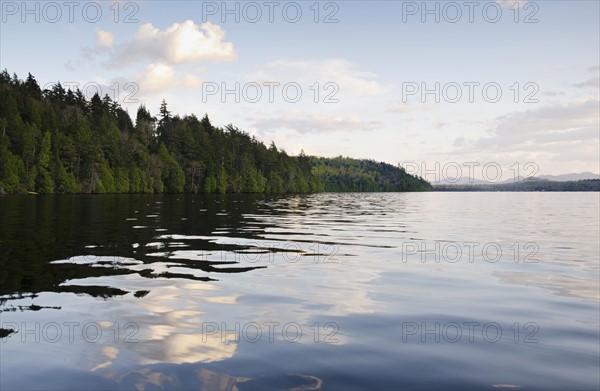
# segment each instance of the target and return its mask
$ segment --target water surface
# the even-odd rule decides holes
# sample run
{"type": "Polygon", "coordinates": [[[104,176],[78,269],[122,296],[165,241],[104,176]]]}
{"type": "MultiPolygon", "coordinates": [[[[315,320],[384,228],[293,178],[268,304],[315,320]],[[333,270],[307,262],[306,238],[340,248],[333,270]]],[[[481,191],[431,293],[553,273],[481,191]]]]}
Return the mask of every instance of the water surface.
{"type": "Polygon", "coordinates": [[[335,389],[596,389],[600,386],[599,203],[598,193],[390,193],[382,194],[322,194],[288,197],[180,195],[0,196],[0,326],[6,335],[0,343],[0,389],[335,389]]]}

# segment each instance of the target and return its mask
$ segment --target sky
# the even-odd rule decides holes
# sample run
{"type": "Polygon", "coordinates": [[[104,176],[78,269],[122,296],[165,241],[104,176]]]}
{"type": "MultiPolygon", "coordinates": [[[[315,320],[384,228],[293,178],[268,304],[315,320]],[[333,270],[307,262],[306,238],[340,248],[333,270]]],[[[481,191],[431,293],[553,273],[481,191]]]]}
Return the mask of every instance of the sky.
{"type": "Polygon", "coordinates": [[[133,117],[142,103],[156,116],[163,98],[173,114],[207,114],[215,126],[232,124],[270,145],[271,141],[294,156],[302,150],[308,155],[361,157],[403,166],[409,171],[432,181],[468,176],[493,182],[524,176],[600,171],[600,1],[328,1],[86,1],[1,1],[0,67],[25,79],[29,71],[44,88],[59,81],[66,87],[79,87],[89,99],[97,91],[118,101],[133,117]]]}

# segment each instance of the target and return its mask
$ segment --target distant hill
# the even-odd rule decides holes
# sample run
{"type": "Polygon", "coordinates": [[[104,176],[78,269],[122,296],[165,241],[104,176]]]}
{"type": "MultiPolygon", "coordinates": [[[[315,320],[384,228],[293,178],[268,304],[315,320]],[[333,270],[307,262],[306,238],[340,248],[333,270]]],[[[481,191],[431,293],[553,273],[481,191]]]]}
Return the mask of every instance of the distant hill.
{"type": "Polygon", "coordinates": [[[600,174],[595,174],[591,172],[583,172],[581,173],[573,173],[557,175],[540,175],[539,178],[544,179],[551,181],[561,182],[570,181],[575,181],[591,179],[600,179],[600,174]]]}
{"type": "Polygon", "coordinates": [[[433,187],[434,191],[550,191],[600,191],[600,179],[591,179],[575,181],[566,181],[562,182],[540,179],[538,180],[526,180],[519,182],[491,184],[459,185],[438,185],[433,187]]]}
{"type": "Polygon", "coordinates": [[[432,186],[448,185],[450,186],[455,185],[459,186],[470,185],[483,185],[506,184],[525,182],[543,182],[547,181],[556,182],[564,182],[594,179],[600,179],[600,175],[589,172],[584,172],[580,173],[574,173],[555,175],[543,175],[532,177],[526,177],[520,176],[496,182],[490,182],[469,177],[453,178],[446,178],[432,182],[432,186]]]}
{"type": "Polygon", "coordinates": [[[425,191],[432,190],[432,186],[424,179],[412,176],[403,169],[386,163],[363,159],[356,159],[341,156],[334,158],[311,157],[312,173],[324,186],[323,190],[331,192],[368,192],[425,191]]]}
{"type": "Polygon", "coordinates": [[[466,176],[458,178],[443,178],[437,181],[431,181],[432,186],[443,185],[470,185],[487,184],[488,182],[482,180],[476,179],[469,177],[466,176]]]}
{"type": "Polygon", "coordinates": [[[589,172],[583,172],[581,173],[572,173],[556,175],[541,175],[533,177],[524,177],[520,176],[516,178],[511,178],[507,180],[499,182],[500,183],[532,182],[548,181],[557,182],[564,182],[584,180],[593,179],[600,179],[600,175],[589,172]]]}

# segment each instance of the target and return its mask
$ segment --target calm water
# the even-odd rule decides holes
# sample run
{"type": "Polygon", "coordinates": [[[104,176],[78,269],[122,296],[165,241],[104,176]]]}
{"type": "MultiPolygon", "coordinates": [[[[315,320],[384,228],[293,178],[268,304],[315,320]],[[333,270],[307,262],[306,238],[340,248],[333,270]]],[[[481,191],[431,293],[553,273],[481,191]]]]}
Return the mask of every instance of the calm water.
{"type": "Polygon", "coordinates": [[[292,389],[297,390],[346,389],[598,389],[600,360],[599,255],[599,193],[417,193],[413,194],[325,194],[271,198],[252,196],[223,197],[182,195],[48,196],[0,196],[0,328],[14,330],[0,342],[0,389],[292,389]]]}

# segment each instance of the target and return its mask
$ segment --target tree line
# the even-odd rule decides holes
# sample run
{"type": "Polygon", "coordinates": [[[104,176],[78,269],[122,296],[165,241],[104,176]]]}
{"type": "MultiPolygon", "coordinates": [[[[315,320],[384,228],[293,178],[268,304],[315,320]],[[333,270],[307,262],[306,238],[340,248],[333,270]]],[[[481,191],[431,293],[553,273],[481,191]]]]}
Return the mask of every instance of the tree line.
{"type": "Polygon", "coordinates": [[[143,105],[138,108],[134,124],[128,113],[107,95],[102,98],[96,93],[89,101],[79,89],[66,89],[59,83],[43,91],[31,73],[24,81],[4,70],[0,75],[0,193],[159,193],[163,192],[180,193],[303,193],[325,191],[398,191],[427,190],[429,184],[392,166],[381,163],[343,158],[326,159],[307,156],[302,152],[297,156],[290,156],[272,142],[269,147],[232,125],[214,127],[206,114],[200,119],[193,115],[172,115],[164,99],[156,117],[143,105]]]}
{"type": "Polygon", "coordinates": [[[530,191],[562,192],[566,191],[581,192],[589,191],[596,192],[600,192],[600,180],[596,179],[588,179],[584,180],[559,182],[555,181],[540,181],[522,182],[498,184],[481,184],[459,185],[439,185],[432,187],[436,191],[489,191],[502,191],[515,192],[519,191],[532,192],[530,191]]]}

